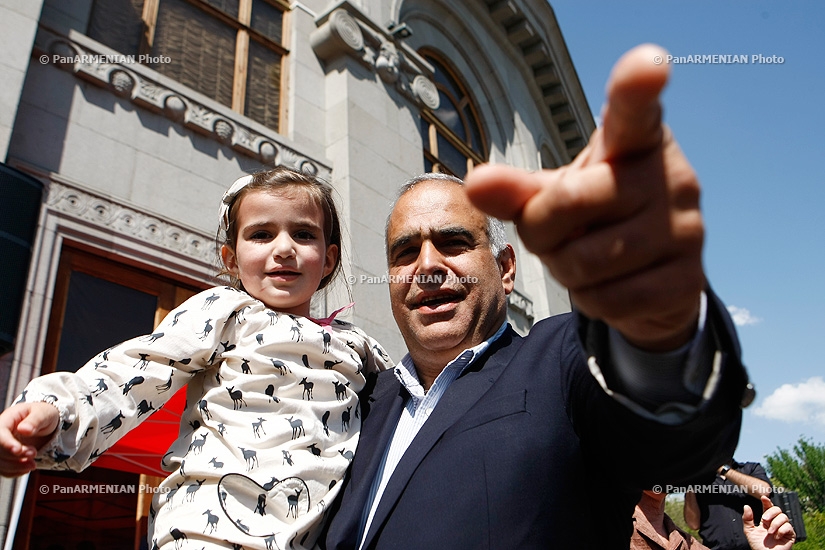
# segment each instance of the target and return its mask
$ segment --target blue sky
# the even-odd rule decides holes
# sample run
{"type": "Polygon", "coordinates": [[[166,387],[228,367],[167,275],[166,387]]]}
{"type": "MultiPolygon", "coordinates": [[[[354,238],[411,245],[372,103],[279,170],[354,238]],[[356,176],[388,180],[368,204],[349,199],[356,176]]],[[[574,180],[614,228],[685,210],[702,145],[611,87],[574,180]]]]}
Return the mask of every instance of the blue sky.
{"type": "Polygon", "coordinates": [[[651,0],[607,1],[560,0],[551,2],[594,116],[598,114],[604,99],[604,84],[613,64],[623,52],[640,43],[655,42],[675,56],[714,54],[747,56],[749,64],[672,64],[672,78],[664,96],[665,119],[697,172],[703,189],[702,204],[706,224],[705,269],[714,290],[735,310],[744,359],[758,392],[756,402],[746,411],[736,459],[760,462],[779,447],[790,449],[801,435],[825,445],[825,354],[819,346],[825,346],[825,107],[825,3],[820,0],[739,0],[723,1],[651,0]],[[781,64],[756,63],[753,56],[784,58],[781,64]]]}

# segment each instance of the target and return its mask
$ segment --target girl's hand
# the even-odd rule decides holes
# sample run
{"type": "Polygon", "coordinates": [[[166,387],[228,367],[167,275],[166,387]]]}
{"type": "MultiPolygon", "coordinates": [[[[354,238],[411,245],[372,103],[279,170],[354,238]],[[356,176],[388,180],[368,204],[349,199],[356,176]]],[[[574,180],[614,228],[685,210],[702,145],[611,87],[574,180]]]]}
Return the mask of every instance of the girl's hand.
{"type": "Polygon", "coordinates": [[[29,472],[35,468],[34,458],[39,450],[49,442],[59,423],[59,412],[55,406],[45,402],[18,403],[4,411],[0,416],[0,475],[7,476],[18,476],[29,472]]]}

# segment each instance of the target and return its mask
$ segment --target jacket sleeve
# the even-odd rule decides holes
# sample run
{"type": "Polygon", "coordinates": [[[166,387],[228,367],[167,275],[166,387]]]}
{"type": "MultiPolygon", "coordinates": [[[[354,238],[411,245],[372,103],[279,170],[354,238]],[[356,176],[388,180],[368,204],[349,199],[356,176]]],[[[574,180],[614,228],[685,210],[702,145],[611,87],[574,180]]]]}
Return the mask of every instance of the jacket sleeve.
{"type": "Polygon", "coordinates": [[[55,372],[32,380],[17,401],[43,401],[55,405],[60,413],[60,423],[54,439],[41,450],[37,458],[38,468],[82,471],[121,437],[160,408],[197,372],[210,368],[221,351],[221,335],[232,320],[233,305],[237,303],[234,290],[217,288],[195,295],[170,313],[151,334],[137,337],[117,345],[98,354],[76,372],[55,372]]]}
{"type": "Polygon", "coordinates": [[[621,385],[614,375],[608,347],[607,327],[602,323],[579,318],[577,342],[580,356],[574,359],[576,352],[568,351],[567,365],[578,363],[579,367],[566,370],[568,411],[582,442],[582,447],[589,462],[598,463],[610,457],[611,471],[603,473],[625,486],[641,489],[662,485],[683,486],[700,479],[731,458],[738,439],[741,420],[741,408],[751,403],[753,391],[740,358],[740,347],[731,321],[723,304],[709,289],[705,330],[709,351],[702,360],[710,363],[699,370],[710,373],[706,386],[709,390],[695,398],[677,419],[663,422],[656,415],[644,414],[640,407],[628,406],[627,398],[617,398],[621,393],[621,385]]]}

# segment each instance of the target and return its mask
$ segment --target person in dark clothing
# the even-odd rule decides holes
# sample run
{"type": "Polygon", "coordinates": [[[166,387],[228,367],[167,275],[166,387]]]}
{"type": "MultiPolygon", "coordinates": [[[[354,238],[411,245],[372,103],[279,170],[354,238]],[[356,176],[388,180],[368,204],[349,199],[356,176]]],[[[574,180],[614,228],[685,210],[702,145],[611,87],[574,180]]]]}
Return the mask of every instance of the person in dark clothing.
{"type": "Polygon", "coordinates": [[[684,518],[688,526],[699,531],[703,544],[712,550],[746,550],[750,548],[743,529],[742,516],[745,505],[749,505],[753,511],[755,524],[760,522],[762,507],[760,500],[761,496],[771,497],[772,485],[765,470],[759,463],[753,462],[740,463],[733,460],[718,468],[712,484],[707,490],[697,493],[688,491],[685,495],[684,518]]]}

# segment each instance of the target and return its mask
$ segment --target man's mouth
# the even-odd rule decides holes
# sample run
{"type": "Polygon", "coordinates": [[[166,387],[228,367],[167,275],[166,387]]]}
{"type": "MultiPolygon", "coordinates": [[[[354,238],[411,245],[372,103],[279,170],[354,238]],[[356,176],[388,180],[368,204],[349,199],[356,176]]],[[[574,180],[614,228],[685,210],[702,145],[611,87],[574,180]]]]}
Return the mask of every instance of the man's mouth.
{"type": "Polygon", "coordinates": [[[430,294],[418,298],[415,302],[415,308],[421,308],[431,310],[438,310],[441,305],[459,302],[462,298],[461,293],[453,291],[444,291],[430,294]]]}

